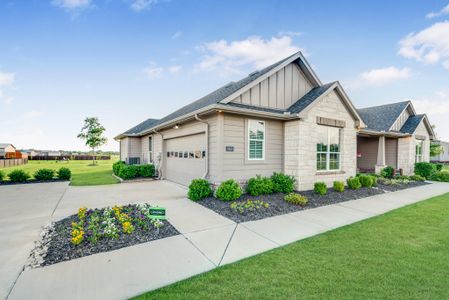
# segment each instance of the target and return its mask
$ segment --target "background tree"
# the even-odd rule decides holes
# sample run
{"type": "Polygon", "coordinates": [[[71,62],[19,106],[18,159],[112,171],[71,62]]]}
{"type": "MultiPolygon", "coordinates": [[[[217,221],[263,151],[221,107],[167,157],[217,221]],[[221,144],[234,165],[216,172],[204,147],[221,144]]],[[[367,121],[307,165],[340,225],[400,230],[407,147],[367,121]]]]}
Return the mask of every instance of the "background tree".
{"type": "Polygon", "coordinates": [[[97,149],[103,145],[107,143],[107,138],[102,135],[106,129],[101,125],[97,117],[89,117],[84,120],[84,125],[81,130],[77,137],[85,140],[85,145],[92,149],[93,155],[93,165],[97,164],[96,163],[95,158],[95,149],[97,149]]]}
{"type": "MultiPolygon", "coordinates": [[[[430,147],[430,157],[434,157],[440,155],[443,151],[443,147],[437,143],[431,142],[430,147]]],[[[436,125],[431,125],[435,132],[436,125]]],[[[437,138],[436,136],[434,137],[437,138]]],[[[436,135],[436,133],[434,134],[436,135]]]]}

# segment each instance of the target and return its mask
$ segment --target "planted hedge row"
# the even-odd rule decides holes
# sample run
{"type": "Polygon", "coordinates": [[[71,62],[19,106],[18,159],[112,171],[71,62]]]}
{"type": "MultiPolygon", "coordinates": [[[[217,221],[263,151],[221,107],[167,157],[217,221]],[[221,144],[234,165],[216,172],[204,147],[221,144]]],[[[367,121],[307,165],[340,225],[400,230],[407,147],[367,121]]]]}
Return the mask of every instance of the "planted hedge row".
{"type": "MultiPolygon", "coordinates": [[[[70,180],[71,176],[71,170],[65,167],[61,167],[58,171],[52,170],[54,169],[49,169],[45,168],[36,170],[33,175],[35,181],[51,181],[55,179],[66,180],[70,180]]],[[[29,181],[31,181],[31,177],[30,173],[24,170],[20,169],[15,169],[17,170],[13,170],[6,175],[3,171],[0,171],[0,182],[5,181],[6,178],[8,178],[9,182],[16,183],[23,183],[29,181]]]]}
{"type": "Polygon", "coordinates": [[[113,173],[117,176],[123,179],[127,180],[142,177],[146,178],[150,177],[154,177],[155,173],[155,168],[153,164],[135,165],[128,165],[124,162],[123,161],[119,161],[114,163],[112,167],[113,169],[113,173]]]}

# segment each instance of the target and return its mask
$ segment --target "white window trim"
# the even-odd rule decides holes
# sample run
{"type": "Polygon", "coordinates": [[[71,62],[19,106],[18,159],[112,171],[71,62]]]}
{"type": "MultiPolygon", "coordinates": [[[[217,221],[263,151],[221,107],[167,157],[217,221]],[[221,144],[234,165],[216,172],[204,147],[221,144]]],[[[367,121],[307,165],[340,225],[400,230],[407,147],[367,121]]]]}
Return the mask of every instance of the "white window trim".
{"type": "Polygon", "coordinates": [[[422,140],[416,140],[415,147],[415,163],[421,162],[425,161],[423,160],[424,158],[423,151],[424,145],[424,141],[422,140]],[[421,152],[418,156],[418,154],[417,149],[419,144],[421,152]]]}
{"type": "MultiPolygon", "coordinates": [[[[152,164],[154,159],[153,155],[154,151],[154,140],[152,135],[151,137],[150,135],[149,140],[151,139],[151,151],[149,147],[148,154],[148,163],[151,164],[152,164]]],[[[150,147],[150,142],[150,140],[149,142],[148,140],[149,144],[150,147]]]]}
{"type": "MultiPolygon", "coordinates": [[[[327,128],[327,150],[326,152],[314,150],[316,151],[316,162],[315,167],[317,168],[316,172],[318,173],[339,172],[341,171],[342,159],[341,153],[342,143],[342,139],[341,135],[342,130],[341,128],[337,128],[339,133],[339,152],[334,152],[330,152],[330,139],[329,128],[333,128],[335,127],[323,126],[327,128]],[[317,165],[318,161],[317,158],[318,154],[324,154],[322,153],[326,154],[326,169],[324,170],[318,170],[317,165]],[[334,154],[338,154],[339,160],[338,159],[339,165],[338,163],[339,167],[338,169],[330,169],[330,153],[334,154]]],[[[315,145],[315,150],[316,148],[316,143],[315,145]]]]}
{"type": "MultiPolygon", "coordinates": [[[[248,119],[247,126],[247,145],[248,143],[247,150],[247,157],[248,161],[261,161],[265,160],[265,154],[266,148],[265,150],[266,140],[266,122],[262,120],[248,119]],[[264,137],[262,141],[262,158],[250,158],[250,140],[251,142],[250,133],[250,123],[252,122],[259,122],[263,123],[263,127],[264,137]]],[[[257,141],[261,141],[259,140],[254,140],[257,141]]]]}

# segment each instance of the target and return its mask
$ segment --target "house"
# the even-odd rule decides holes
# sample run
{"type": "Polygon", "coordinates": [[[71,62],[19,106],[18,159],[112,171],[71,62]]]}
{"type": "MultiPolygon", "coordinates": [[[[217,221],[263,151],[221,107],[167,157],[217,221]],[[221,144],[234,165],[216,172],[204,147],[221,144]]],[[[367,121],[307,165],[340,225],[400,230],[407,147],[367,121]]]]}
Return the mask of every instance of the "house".
{"type": "Polygon", "coordinates": [[[439,141],[434,141],[434,143],[440,145],[442,149],[442,151],[439,155],[432,157],[430,157],[430,161],[434,162],[449,163],[449,142],[439,141]]]}
{"type": "Polygon", "coordinates": [[[13,158],[15,158],[16,153],[16,149],[12,144],[6,143],[0,143],[0,159],[13,158]]]}
{"type": "Polygon", "coordinates": [[[300,51],[272,65],[251,74],[239,81],[230,83],[160,119],[148,119],[114,138],[120,143],[120,158],[130,164],[155,163],[160,177],[185,185],[195,178],[206,178],[215,185],[231,178],[243,183],[257,174],[268,176],[275,172],[282,172],[294,176],[297,182],[296,190],[310,189],[316,181],[322,181],[330,185],[336,180],[344,180],[356,174],[358,167],[357,151],[361,151],[361,158],[366,158],[366,151],[358,148],[358,138],[373,139],[379,152],[372,152],[380,160],[363,162],[363,167],[378,170],[389,162],[384,153],[387,140],[394,136],[397,140],[398,151],[405,151],[396,164],[408,172],[413,170],[412,154],[419,139],[424,137],[426,142],[421,144],[422,160],[428,160],[429,153],[428,142],[433,136],[431,129],[427,127],[427,117],[415,115],[412,105],[408,101],[406,113],[397,115],[398,122],[389,127],[388,132],[377,126],[375,118],[368,119],[369,127],[361,115],[372,116],[373,110],[357,110],[339,82],[323,84],[312,69],[300,51]],[[402,124],[396,132],[399,123],[405,120],[406,124],[402,124]],[[415,126],[415,131],[407,130],[415,126]]]}

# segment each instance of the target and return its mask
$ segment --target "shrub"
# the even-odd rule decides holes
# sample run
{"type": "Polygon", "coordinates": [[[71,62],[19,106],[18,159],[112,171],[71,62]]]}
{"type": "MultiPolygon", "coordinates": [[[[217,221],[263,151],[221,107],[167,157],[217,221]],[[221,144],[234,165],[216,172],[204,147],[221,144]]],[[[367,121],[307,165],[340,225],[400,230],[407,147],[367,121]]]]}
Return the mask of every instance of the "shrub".
{"type": "Polygon", "coordinates": [[[370,188],[372,187],[374,183],[372,177],[373,176],[365,175],[360,175],[358,178],[362,187],[366,187],[370,188]]]}
{"type": "Polygon", "coordinates": [[[428,179],[436,172],[436,168],[434,164],[425,162],[415,163],[415,169],[414,171],[416,175],[419,175],[428,179]]]}
{"type": "Polygon", "coordinates": [[[381,170],[381,176],[385,178],[393,178],[395,174],[395,169],[392,167],[390,166],[389,166],[385,167],[385,168],[381,170]]]}
{"type": "Polygon", "coordinates": [[[349,188],[353,190],[357,190],[361,188],[361,183],[358,177],[351,177],[347,179],[347,184],[349,188]]]}
{"type": "Polygon", "coordinates": [[[153,177],[155,173],[155,168],[153,164],[144,164],[139,166],[138,174],[143,177],[153,177]]]}
{"type": "Polygon", "coordinates": [[[378,177],[374,175],[367,175],[371,177],[372,181],[372,186],[377,186],[378,184],[378,177]]]}
{"type": "Polygon", "coordinates": [[[242,195],[242,191],[238,183],[231,179],[221,183],[219,187],[217,188],[216,193],[216,197],[224,201],[232,201],[238,198],[242,195]]]}
{"type": "Polygon", "coordinates": [[[119,176],[120,170],[122,167],[126,165],[124,161],[118,161],[116,162],[112,165],[113,171],[114,174],[118,176],[119,176]]]}
{"type": "Polygon", "coordinates": [[[323,182],[316,182],[314,185],[314,192],[317,194],[321,195],[325,195],[327,192],[327,185],[323,182]]]}
{"type": "Polygon", "coordinates": [[[449,182],[449,172],[447,171],[442,171],[432,174],[432,176],[430,178],[430,180],[444,182],[449,182]]]}
{"type": "Polygon", "coordinates": [[[57,172],[57,177],[62,180],[70,180],[71,176],[71,171],[70,169],[65,167],[61,167],[57,172]]]}
{"type": "Polygon", "coordinates": [[[436,163],[434,164],[435,166],[436,171],[442,171],[443,167],[443,164],[436,163]]]}
{"type": "Polygon", "coordinates": [[[293,191],[294,190],[295,180],[293,176],[286,175],[282,173],[275,173],[271,176],[271,180],[273,184],[273,191],[279,193],[289,193],[293,191]]]}
{"type": "Polygon", "coordinates": [[[189,186],[188,195],[189,200],[197,201],[209,196],[212,194],[212,190],[209,183],[206,179],[194,179],[189,186]]]}
{"type": "Polygon", "coordinates": [[[23,182],[27,181],[30,177],[30,175],[29,173],[24,171],[24,170],[19,169],[11,171],[8,175],[9,179],[12,182],[23,182]]]}
{"type": "Polygon", "coordinates": [[[255,196],[270,194],[273,192],[273,183],[270,178],[266,177],[262,177],[258,174],[257,176],[250,179],[249,180],[247,186],[247,191],[250,195],[255,196]]]}
{"type": "Polygon", "coordinates": [[[242,215],[246,215],[249,212],[251,212],[263,209],[268,209],[270,205],[266,202],[259,200],[246,200],[248,201],[238,202],[234,202],[230,204],[230,208],[235,211],[242,215]]]}
{"type": "Polygon", "coordinates": [[[124,165],[119,169],[119,173],[118,176],[125,180],[128,179],[132,179],[137,177],[139,173],[139,168],[141,168],[137,165],[124,165]]]}
{"type": "Polygon", "coordinates": [[[297,205],[304,206],[308,203],[308,201],[307,197],[304,196],[299,194],[293,193],[288,193],[284,198],[285,201],[289,203],[297,205]]]}
{"type": "Polygon", "coordinates": [[[344,192],[345,188],[345,185],[343,181],[334,181],[333,183],[333,187],[334,191],[339,192],[344,192]]]}
{"type": "Polygon", "coordinates": [[[3,181],[3,180],[5,176],[5,175],[0,169],[0,182],[3,181]]]}
{"type": "Polygon", "coordinates": [[[33,175],[33,176],[36,180],[43,181],[47,181],[52,180],[55,174],[55,171],[52,169],[44,168],[42,169],[38,169],[33,175]]]}
{"type": "Polygon", "coordinates": [[[413,175],[409,177],[411,179],[409,180],[416,181],[424,181],[427,179],[419,175],[413,175]]]}

